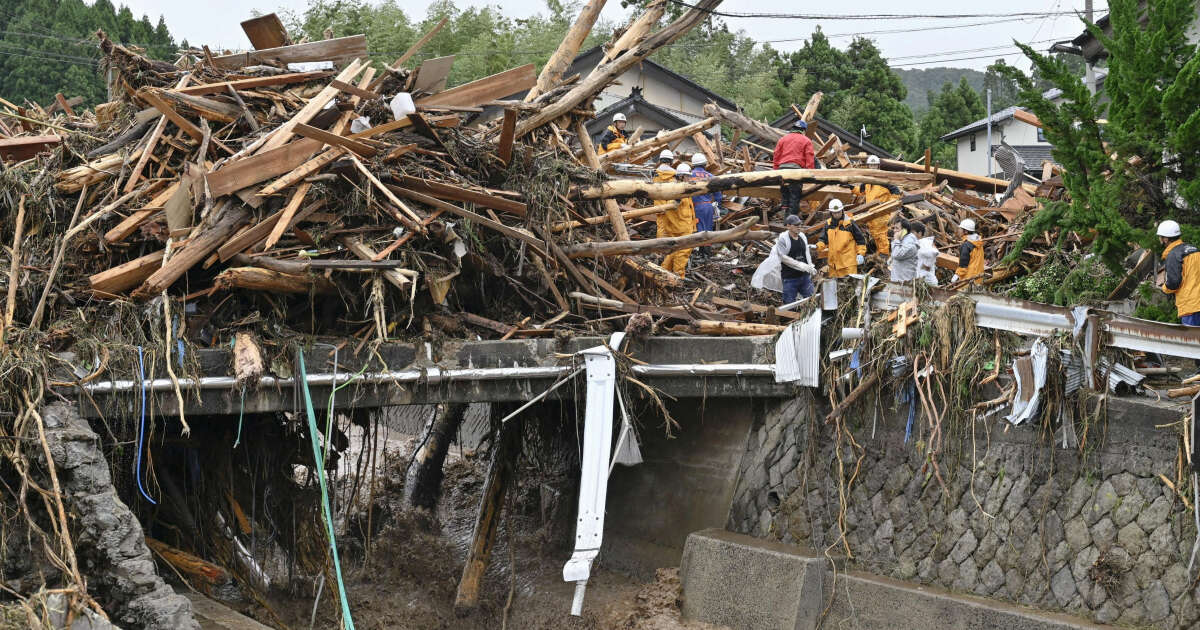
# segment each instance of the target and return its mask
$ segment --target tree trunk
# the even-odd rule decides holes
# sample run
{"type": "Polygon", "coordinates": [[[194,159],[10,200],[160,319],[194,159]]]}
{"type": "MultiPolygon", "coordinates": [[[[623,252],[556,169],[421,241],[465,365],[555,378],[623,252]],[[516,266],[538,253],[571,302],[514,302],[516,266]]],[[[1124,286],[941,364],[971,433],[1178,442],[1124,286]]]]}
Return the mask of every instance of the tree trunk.
{"type": "Polygon", "coordinates": [[[582,8],[576,20],[560,44],[556,51],[543,67],[537,79],[537,83],[529,92],[524,100],[531,103],[537,96],[548,91],[561,79],[563,74],[577,55],[581,46],[591,31],[607,0],[590,0],[587,5],[582,8]]]}
{"type": "Polygon", "coordinates": [[[778,170],[726,174],[700,181],[656,183],[636,180],[611,180],[595,186],[573,187],[570,194],[572,200],[604,199],[618,197],[634,197],[646,199],[669,200],[695,196],[728,189],[778,185],[793,182],[837,184],[874,184],[883,185],[894,184],[902,187],[913,188],[929,184],[932,180],[931,175],[922,173],[897,173],[866,169],[782,169],[778,170]]]}
{"type": "Polygon", "coordinates": [[[450,445],[463,421],[468,405],[443,403],[438,405],[435,416],[427,423],[423,432],[422,445],[414,455],[408,470],[403,499],[406,504],[431,510],[435,508],[440,497],[444,461],[450,445]]]}
{"type": "Polygon", "coordinates": [[[676,141],[704,131],[717,124],[717,119],[710,117],[699,122],[662,133],[656,137],[645,140],[634,145],[627,145],[599,157],[601,166],[605,166],[622,161],[632,156],[649,151],[653,152],[676,141]]]}
{"type": "Polygon", "coordinates": [[[686,236],[656,238],[637,241],[595,242],[582,243],[565,247],[564,252],[569,258],[602,257],[667,252],[725,242],[745,240],[769,240],[772,233],[764,231],[749,231],[759,219],[752,218],[729,230],[697,232],[686,236]]]}
{"type": "Polygon", "coordinates": [[[518,124],[515,136],[520,138],[550,122],[563,116],[592,99],[605,87],[623,73],[662,46],[672,43],[709,16],[710,11],[720,5],[721,0],[700,0],[697,5],[671,24],[637,44],[608,63],[602,64],[596,68],[576,86],[541,110],[518,124]]]}
{"type": "MultiPolygon", "coordinates": [[[[603,200],[602,205],[612,225],[616,239],[621,241],[630,239],[628,231],[618,205],[614,200],[603,200]]],[[[598,170],[603,170],[600,162],[584,124],[582,121],[576,123],[576,132],[586,161],[589,166],[598,170]]]]}
{"type": "Polygon", "coordinates": [[[337,292],[336,286],[324,276],[316,275],[296,275],[283,273],[258,267],[234,267],[222,271],[214,280],[214,286],[219,289],[244,289],[282,293],[306,294],[310,292],[321,294],[332,294],[337,292]]]}
{"type": "Polygon", "coordinates": [[[779,325],[739,322],[733,322],[702,320],[695,320],[686,325],[673,327],[673,329],[693,334],[704,335],[747,336],[762,335],[774,335],[783,331],[787,327],[779,325]]]}
{"type": "Polygon", "coordinates": [[[787,132],[750,118],[740,113],[724,109],[710,102],[703,107],[705,115],[715,118],[722,122],[742,130],[751,135],[773,142],[779,141],[787,132]]]}
{"type": "MultiPolygon", "coordinates": [[[[669,203],[622,211],[620,214],[623,219],[639,218],[656,215],[678,208],[678,202],[667,202],[669,203]]],[[[593,225],[609,221],[610,217],[607,214],[603,216],[588,217],[581,221],[568,221],[555,223],[551,228],[551,232],[560,232],[588,225],[593,225]]]]}

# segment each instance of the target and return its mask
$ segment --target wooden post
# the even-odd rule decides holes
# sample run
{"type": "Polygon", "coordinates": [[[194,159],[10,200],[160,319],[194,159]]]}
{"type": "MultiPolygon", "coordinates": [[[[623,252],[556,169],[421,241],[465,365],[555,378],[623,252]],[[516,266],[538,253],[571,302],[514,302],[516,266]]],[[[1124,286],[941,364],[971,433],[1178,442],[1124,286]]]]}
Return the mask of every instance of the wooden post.
{"type": "Polygon", "coordinates": [[[488,565],[498,529],[506,493],[515,476],[516,462],[521,447],[522,421],[518,416],[501,427],[487,475],[468,553],[455,599],[455,610],[460,613],[472,610],[478,606],[481,582],[488,565]]]}
{"type": "MultiPolygon", "coordinates": [[[[630,236],[624,219],[621,215],[619,204],[612,200],[607,200],[602,205],[613,227],[615,240],[622,241],[629,240],[630,236]]],[[[591,139],[583,122],[579,121],[576,125],[576,132],[587,164],[593,168],[601,170],[600,160],[593,147],[591,139]]]]}
{"type": "Polygon", "coordinates": [[[404,492],[404,502],[413,506],[432,510],[436,507],[440,494],[441,484],[443,477],[443,464],[451,442],[463,421],[467,408],[466,404],[443,403],[438,405],[435,416],[426,425],[423,432],[422,445],[413,457],[407,475],[404,492]]]}

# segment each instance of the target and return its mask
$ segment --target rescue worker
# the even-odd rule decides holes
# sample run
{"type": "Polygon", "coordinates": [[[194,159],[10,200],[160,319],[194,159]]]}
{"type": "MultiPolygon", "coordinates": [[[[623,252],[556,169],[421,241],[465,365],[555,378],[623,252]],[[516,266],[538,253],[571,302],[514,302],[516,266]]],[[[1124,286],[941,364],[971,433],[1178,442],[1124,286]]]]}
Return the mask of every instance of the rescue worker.
{"type": "MultiPolygon", "coordinates": [[[[876,251],[883,255],[890,255],[890,245],[888,233],[890,221],[895,217],[895,211],[875,218],[864,225],[875,243],[876,251]]],[[[893,185],[883,186],[872,184],[860,184],[854,188],[854,193],[862,197],[864,203],[876,202],[883,203],[898,198],[901,192],[899,188],[893,185]]],[[[880,169],[880,159],[874,155],[867,157],[866,168],[871,169],[880,169]]]]}
{"type": "Polygon", "coordinates": [[[889,277],[892,282],[904,283],[913,280],[917,275],[917,259],[919,247],[918,239],[912,231],[908,222],[902,219],[893,228],[893,237],[890,244],[889,277]]]}
{"type": "Polygon", "coordinates": [[[1184,326],[1200,327],[1200,256],[1195,255],[1200,252],[1194,245],[1183,243],[1179,224],[1172,220],[1165,220],[1158,225],[1157,234],[1165,247],[1162,257],[1164,261],[1166,275],[1163,289],[1165,293],[1174,295],[1177,313],[1184,326]]]}
{"type": "MultiPolygon", "coordinates": [[[[720,204],[724,198],[720,191],[715,191],[692,197],[697,223],[696,231],[715,231],[715,221],[719,215],[720,204]]],[[[692,157],[692,170],[691,181],[702,181],[713,178],[713,174],[704,168],[707,164],[707,157],[702,153],[695,153],[692,157]]],[[[705,258],[711,256],[711,245],[698,248],[700,257],[705,258]]]]}
{"type": "Polygon", "coordinates": [[[910,224],[910,229],[917,238],[919,246],[917,254],[917,278],[923,279],[929,286],[938,286],[938,281],[936,274],[936,263],[939,253],[932,236],[925,236],[926,230],[925,226],[922,222],[913,220],[910,224]]]}
{"type": "MultiPolygon", "coordinates": [[[[674,237],[685,236],[695,232],[696,221],[692,199],[688,197],[680,199],[677,208],[657,215],[658,237],[674,237]]],[[[691,248],[674,251],[666,255],[661,266],[681,277],[685,276],[690,255],[691,248]]],[[[691,167],[685,163],[681,163],[673,174],[678,181],[685,181],[691,177],[691,167]]],[[[665,173],[664,166],[660,164],[659,173],[665,173]]]]}
{"type": "MultiPolygon", "coordinates": [[[[815,169],[815,152],[811,141],[805,134],[808,124],[802,120],[797,120],[793,125],[791,132],[779,139],[774,150],[773,161],[773,168],[777,170],[782,169],[815,169]]],[[[781,207],[785,214],[797,214],[803,185],[799,182],[781,184],[781,207]]]]}
{"type": "Polygon", "coordinates": [[[980,237],[976,232],[976,225],[973,219],[968,218],[961,222],[959,228],[963,235],[964,240],[959,250],[959,265],[951,279],[951,283],[964,279],[974,279],[974,284],[981,284],[985,264],[983,248],[980,237]]]}
{"type": "Polygon", "coordinates": [[[601,136],[597,146],[597,151],[598,155],[603,155],[609,152],[620,148],[625,145],[627,138],[624,131],[627,124],[627,119],[625,115],[621,113],[617,113],[613,117],[611,126],[610,124],[601,136]]]}
{"type": "Polygon", "coordinates": [[[782,292],[783,304],[790,304],[800,297],[806,298],[812,296],[815,291],[812,279],[816,271],[800,218],[796,215],[788,215],[785,220],[786,230],[780,234],[770,253],[757,268],[751,279],[751,287],[782,292]]]}
{"type": "Polygon", "coordinates": [[[826,252],[829,268],[828,277],[837,278],[858,273],[858,265],[863,264],[866,251],[867,237],[849,214],[844,212],[844,205],[839,199],[833,199],[829,204],[828,209],[830,216],[827,220],[824,229],[817,245],[818,252],[826,252]]]}

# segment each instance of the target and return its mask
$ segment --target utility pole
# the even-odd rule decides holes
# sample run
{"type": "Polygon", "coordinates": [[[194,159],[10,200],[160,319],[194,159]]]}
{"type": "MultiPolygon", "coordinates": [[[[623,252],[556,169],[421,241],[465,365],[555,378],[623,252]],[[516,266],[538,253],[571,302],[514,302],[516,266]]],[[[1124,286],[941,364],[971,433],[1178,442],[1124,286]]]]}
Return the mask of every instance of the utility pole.
{"type": "Polygon", "coordinates": [[[986,91],[987,139],[987,152],[986,156],[987,164],[987,171],[988,177],[992,177],[993,173],[992,164],[992,91],[989,87],[986,91]]]}
{"type": "MultiPolygon", "coordinates": [[[[1096,94],[1096,82],[1093,64],[1085,59],[1086,68],[1085,73],[1085,84],[1090,94],[1096,94]]],[[[1093,0],[1085,0],[1085,17],[1088,24],[1093,23],[1093,0]]]]}

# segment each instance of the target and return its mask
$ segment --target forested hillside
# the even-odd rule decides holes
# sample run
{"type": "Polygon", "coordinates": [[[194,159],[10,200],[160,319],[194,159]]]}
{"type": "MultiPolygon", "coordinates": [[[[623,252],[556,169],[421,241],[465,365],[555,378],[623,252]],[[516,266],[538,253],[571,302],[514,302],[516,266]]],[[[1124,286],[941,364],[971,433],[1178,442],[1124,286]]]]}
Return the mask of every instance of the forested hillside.
{"type": "Polygon", "coordinates": [[[160,17],[156,25],[146,16],[137,19],[125,5],[118,9],[108,0],[97,0],[90,6],[79,0],[0,0],[0,97],[19,104],[27,99],[48,106],[59,91],[69,97],[82,96],[88,105],[93,106],[106,100],[106,89],[98,68],[99,54],[93,33],[102,28],[114,41],[142,46],[151,57],[166,59],[177,49],[166,25],[160,17]]]}
{"type": "Polygon", "coordinates": [[[965,78],[969,86],[982,94],[984,87],[985,72],[964,68],[936,67],[932,68],[895,69],[908,91],[905,103],[915,113],[919,113],[929,108],[929,102],[927,96],[929,92],[938,93],[946,83],[958,86],[960,79],[965,78]]]}

